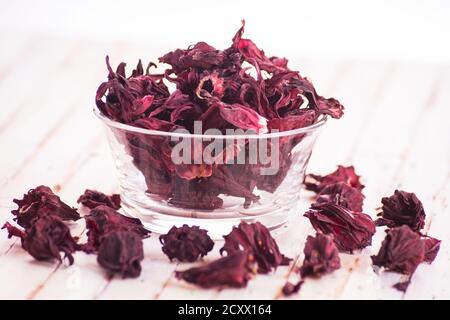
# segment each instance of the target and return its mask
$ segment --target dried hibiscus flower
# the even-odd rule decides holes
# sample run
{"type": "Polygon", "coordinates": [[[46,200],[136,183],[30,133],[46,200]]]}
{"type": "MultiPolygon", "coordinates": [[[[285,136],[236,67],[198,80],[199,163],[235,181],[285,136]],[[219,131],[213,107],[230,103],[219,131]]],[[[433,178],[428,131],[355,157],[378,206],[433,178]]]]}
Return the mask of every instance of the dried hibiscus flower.
{"type": "MultiPolygon", "coordinates": [[[[269,57],[250,40],[243,38],[244,23],[232,39],[231,46],[222,51],[204,42],[199,42],[185,49],[176,49],[160,57],[159,61],[167,65],[167,69],[160,73],[151,73],[151,63],[145,71],[140,61],[129,77],[125,72],[125,63],[120,63],[114,72],[107,56],[108,79],[99,86],[95,98],[96,104],[101,113],[109,119],[140,128],[169,132],[180,129],[193,134],[196,122],[201,122],[203,131],[216,129],[225,134],[228,129],[250,130],[257,134],[301,128],[317,123],[327,116],[338,118],[342,117],[344,108],[336,99],[320,96],[310,80],[301,76],[299,72],[289,69],[287,60],[283,58],[269,57]],[[174,89],[170,91],[165,82],[174,84],[174,89]]],[[[214,210],[223,206],[222,194],[242,198],[244,208],[259,200],[253,192],[256,188],[273,193],[285,179],[291,167],[292,150],[302,141],[304,136],[286,137],[280,140],[279,149],[287,156],[280,160],[279,172],[271,177],[260,174],[265,165],[261,163],[253,164],[250,158],[248,140],[242,147],[245,157],[245,165],[230,165],[224,162],[218,162],[213,166],[200,166],[174,164],[170,156],[174,146],[169,137],[153,136],[130,132],[126,134],[115,132],[136,167],[144,175],[148,193],[160,196],[174,206],[202,210],[214,210]]],[[[228,161],[237,160],[237,151],[228,161]]],[[[201,149],[195,154],[203,154],[201,149]]],[[[273,148],[270,141],[268,148],[273,148]]]]}
{"type": "MultiPolygon", "coordinates": [[[[412,276],[419,264],[423,262],[425,258],[425,244],[421,239],[421,235],[413,231],[407,226],[402,226],[387,230],[387,234],[377,255],[372,256],[372,261],[375,266],[383,267],[390,271],[392,271],[412,276]]],[[[405,291],[409,284],[410,278],[406,281],[396,284],[395,287],[400,290],[405,291]]]]}
{"type": "Polygon", "coordinates": [[[305,176],[304,184],[307,190],[313,191],[317,193],[321,192],[326,186],[337,183],[342,182],[346,184],[351,187],[361,190],[365,187],[360,183],[360,176],[357,175],[353,166],[346,167],[339,165],[336,171],[324,176],[313,174],[309,174],[305,176]]]}
{"type": "Polygon", "coordinates": [[[314,204],[311,209],[304,214],[310,221],[315,230],[327,234],[332,234],[337,247],[340,251],[346,251],[351,252],[357,249],[361,249],[371,244],[373,234],[375,233],[375,225],[372,219],[366,214],[352,211],[342,206],[331,203],[324,203],[322,204],[314,204]]]}
{"type": "Polygon", "coordinates": [[[87,252],[93,252],[98,249],[102,241],[102,237],[113,231],[129,231],[135,233],[142,238],[149,237],[150,231],[146,230],[139,219],[132,218],[124,216],[113,209],[105,205],[100,205],[91,210],[89,215],[85,217],[88,240],[83,249],[87,252]]]}
{"type": "Polygon", "coordinates": [[[100,205],[105,205],[110,207],[116,210],[120,209],[121,205],[121,200],[119,194],[113,194],[109,196],[101,192],[94,190],[86,189],[84,193],[78,198],[77,203],[80,203],[89,208],[92,209],[100,205]]]}
{"type": "Polygon", "coordinates": [[[326,186],[320,191],[316,200],[316,203],[334,203],[338,205],[343,206],[353,211],[362,212],[363,206],[364,196],[359,189],[350,186],[344,182],[338,182],[340,183],[331,184],[326,186]]]}
{"type": "Polygon", "coordinates": [[[130,277],[134,278],[139,276],[141,272],[141,262],[144,258],[143,247],[143,243],[141,238],[137,233],[130,231],[116,230],[110,232],[103,237],[99,246],[97,260],[100,266],[113,273],[118,273],[125,277],[130,277]]]}
{"type": "Polygon", "coordinates": [[[409,226],[413,231],[419,231],[424,227],[425,221],[425,212],[422,204],[415,194],[403,191],[395,190],[394,194],[389,197],[385,197],[381,199],[382,204],[381,211],[379,214],[380,218],[376,220],[376,224],[379,226],[387,225],[389,227],[395,227],[405,225],[409,226]]]}
{"type": "Polygon", "coordinates": [[[13,201],[18,205],[18,209],[10,211],[15,216],[14,220],[21,226],[25,228],[29,228],[33,226],[36,220],[44,216],[55,216],[60,218],[63,220],[70,220],[77,221],[80,217],[77,211],[60,200],[58,196],[54,194],[49,187],[41,185],[33,189],[29,190],[27,194],[24,194],[23,199],[14,199],[13,201]]]}
{"type": "Polygon", "coordinates": [[[192,226],[184,225],[181,227],[172,227],[167,234],[159,236],[160,241],[162,245],[162,251],[168,256],[170,260],[175,259],[182,262],[193,262],[204,256],[213,249],[214,243],[207,233],[207,231],[197,226],[192,226]]]}
{"type": "Polygon", "coordinates": [[[298,292],[303,284],[305,282],[302,280],[300,280],[296,283],[286,282],[282,289],[282,292],[284,296],[289,296],[298,292]]]}
{"type": "Polygon", "coordinates": [[[302,278],[307,277],[317,277],[331,272],[340,268],[341,265],[338,250],[333,240],[333,236],[320,233],[317,233],[315,237],[309,236],[307,238],[304,250],[304,260],[302,265],[300,268],[300,273],[302,278]]]}
{"type": "Polygon", "coordinates": [[[256,266],[253,255],[247,251],[236,251],[234,253],[199,267],[195,267],[184,271],[180,271],[176,272],[176,277],[205,288],[228,286],[233,287],[246,287],[248,280],[256,273],[256,266]]]}
{"type": "Polygon", "coordinates": [[[224,246],[220,249],[220,253],[226,252],[229,255],[238,251],[247,250],[252,253],[257,263],[259,273],[267,273],[281,265],[287,265],[291,259],[287,258],[281,253],[275,240],[270,234],[270,231],[265,226],[258,222],[254,223],[250,223],[241,222],[238,227],[234,227],[228,235],[224,236],[225,242],[224,246]]]}
{"type": "Polygon", "coordinates": [[[46,215],[35,220],[32,226],[23,230],[22,230],[7,223],[2,227],[7,229],[10,239],[13,235],[21,239],[22,248],[37,260],[45,260],[56,259],[62,262],[61,253],[62,252],[69,262],[69,264],[73,264],[74,260],[72,255],[79,247],[76,242],[76,238],[72,237],[68,228],[59,217],[46,215]]]}

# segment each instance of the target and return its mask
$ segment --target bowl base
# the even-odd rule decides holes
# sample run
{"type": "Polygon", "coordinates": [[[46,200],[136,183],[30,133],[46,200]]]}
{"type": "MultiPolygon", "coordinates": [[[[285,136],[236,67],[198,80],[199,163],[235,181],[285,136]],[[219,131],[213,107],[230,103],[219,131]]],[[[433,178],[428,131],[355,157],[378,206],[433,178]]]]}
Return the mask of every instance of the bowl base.
{"type": "Polygon", "coordinates": [[[252,205],[248,209],[244,209],[242,205],[241,200],[234,197],[225,197],[223,208],[212,211],[177,208],[159,200],[154,201],[146,195],[145,199],[137,199],[135,194],[131,195],[126,192],[122,192],[122,207],[125,215],[141,220],[145,228],[158,234],[165,234],[174,226],[180,227],[185,224],[191,226],[195,225],[203,229],[207,230],[210,237],[215,240],[220,240],[231,231],[233,226],[237,226],[241,222],[249,222],[247,223],[259,222],[266,226],[270,230],[275,229],[286,223],[295,210],[295,202],[291,202],[291,206],[277,206],[273,201],[271,206],[260,203],[256,203],[252,205]]]}

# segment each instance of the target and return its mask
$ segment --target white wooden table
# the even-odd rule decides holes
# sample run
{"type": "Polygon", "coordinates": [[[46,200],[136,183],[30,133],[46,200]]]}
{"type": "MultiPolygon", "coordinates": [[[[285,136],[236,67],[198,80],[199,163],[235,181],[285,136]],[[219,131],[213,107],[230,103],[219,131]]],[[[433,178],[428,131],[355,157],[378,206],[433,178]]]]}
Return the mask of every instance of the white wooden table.
{"type": "MultiPolygon", "coordinates": [[[[307,59],[291,59],[291,65],[297,67],[314,81],[320,93],[340,99],[346,107],[346,115],[340,121],[329,121],[316,146],[309,168],[310,172],[325,173],[333,171],[338,164],[353,164],[363,177],[366,188],[365,212],[374,217],[382,196],[390,195],[396,187],[415,192],[424,204],[427,215],[426,230],[432,235],[443,240],[440,253],[433,265],[421,265],[415,274],[411,285],[405,295],[390,287],[401,277],[392,273],[375,274],[371,268],[370,255],[377,252],[384,233],[379,228],[372,245],[356,255],[341,255],[343,268],[319,280],[307,280],[301,291],[291,299],[343,299],[352,298],[435,299],[450,298],[450,212],[448,206],[450,191],[450,65],[404,63],[399,61],[338,61],[307,59]]],[[[68,204],[75,205],[77,197],[87,188],[94,188],[108,193],[117,190],[112,161],[101,126],[92,113],[95,90],[107,75],[103,57],[108,53],[115,65],[122,59],[132,66],[138,57],[155,58],[161,53],[158,49],[123,43],[100,43],[74,38],[61,38],[45,35],[12,34],[0,30],[2,46],[0,53],[0,155],[0,223],[11,219],[12,199],[19,197],[30,188],[43,184],[53,187],[68,204]]],[[[69,267],[55,263],[36,262],[20,248],[20,241],[8,240],[4,229],[0,234],[0,298],[39,299],[115,299],[119,298],[156,299],[280,299],[280,289],[288,278],[295,278],[288,267],[281,267],[273,274],[255,276],[246,289],[202,290],[176,280],[173,272],[191,266],[172,263],[162,254],[157,234],[145,241],[145,257],[142,274],[138,279],[107,278],[92,256],[77,252],[74,265],[69,267]]],[[[314,232],[308,220],[302,217],[310,202],[310,194],[305,193],[297,216],[288,224],[274,232],[283,253],[301,262],[305,237],[314,232]]],[[[221,243],[217,243],[213,252],[205,260],[216,259],[221,243]]],[[[82,226],[73,225],[73,233],[82,232],[82,226]]]]}

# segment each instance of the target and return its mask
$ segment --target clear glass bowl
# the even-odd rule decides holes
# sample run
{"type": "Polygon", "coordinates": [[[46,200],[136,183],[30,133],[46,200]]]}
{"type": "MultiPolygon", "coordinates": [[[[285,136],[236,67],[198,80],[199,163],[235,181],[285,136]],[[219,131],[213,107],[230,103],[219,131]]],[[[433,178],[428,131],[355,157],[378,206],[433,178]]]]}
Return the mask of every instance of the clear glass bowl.
{"type": "Polygon", "coordinates": [[[123,210],[125,215],[141,219],[146,228],[157,233],[166,233],[173,225],[180,226],[184,224],[195,225],[207,230],[212,238],[219,239],[242,221],[251,222],[259,221],[270,229],[276,228],[287,222],[291,214],[298,214],[297,210],[305,172],[316,139],[321,129],[326,122],[326,116],[312,126],[283,132],[260,134],[208,135],[158,131],[139,128],[110,120],[95,109],[95,113],[105,126],[109,143],[117,170],[123,210]],[[183,163],[179,156],[188,155],[190,149],[192,155],[182,159],[196,160],[195,164],[183,163]],[[180,152],[181,140],[184,144],[184,150],[180,152]],[[211,148],[212,142],[217,149],[211,148]]]}

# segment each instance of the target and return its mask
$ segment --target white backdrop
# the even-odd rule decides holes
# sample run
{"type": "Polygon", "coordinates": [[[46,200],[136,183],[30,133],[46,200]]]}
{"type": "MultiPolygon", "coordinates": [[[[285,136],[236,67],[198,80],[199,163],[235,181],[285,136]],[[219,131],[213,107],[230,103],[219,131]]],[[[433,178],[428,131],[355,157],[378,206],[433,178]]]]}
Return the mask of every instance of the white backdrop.
{"type": "MultiPolygon", "coordinates": [[[[450,62],[450,2],[445,0],[423,1],[362,1],[352,0],[330,1],[323,0],[313,1],[252,0],[200,1],[191,0],[153,1],[146,0],[140,1],[91,1],[83,0],[71,1],[51,0],[37,1],[27,0],[11,1],[1,0],[0,27],[3,32],[48,32],[109,40],[123,40],[148,44],[167,49],[186,46],[199,40],[204,40],[219,47],[227,46],[231,37],[238,28],[242,18],[247,20],[246,34],[270,54],[342,58],[360,59],[364,58],[450,62]]],[[[7,43],[1,41],[2,50],[7,50],[7,43]]]]}

